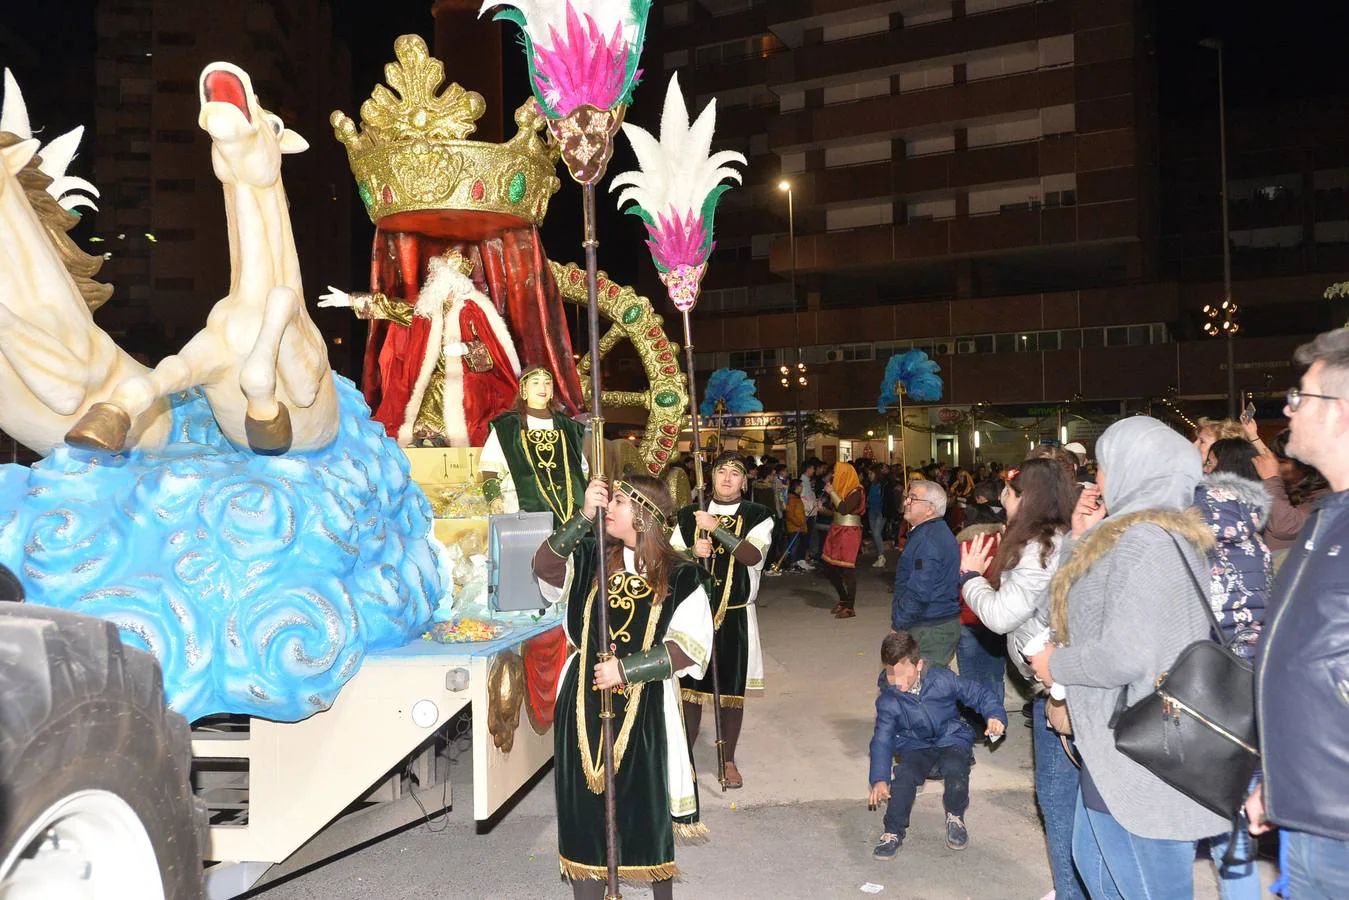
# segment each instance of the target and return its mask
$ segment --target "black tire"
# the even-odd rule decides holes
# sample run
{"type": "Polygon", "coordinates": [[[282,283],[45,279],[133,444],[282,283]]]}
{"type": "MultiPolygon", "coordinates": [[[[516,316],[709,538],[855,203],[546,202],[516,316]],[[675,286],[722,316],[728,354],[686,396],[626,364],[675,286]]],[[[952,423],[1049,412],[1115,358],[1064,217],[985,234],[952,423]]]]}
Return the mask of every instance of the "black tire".
{"type": "Polygon", "coordinates": [[[191,752],[189,726],[181,716],[165,709],[160,667],[150,654],[124,646],[112,623],[60,610],[25,604],[0,604],[0,862],[8,857],[23,834],[51,805],[81,790],[102,790],[117,795],[133,809],[151,839],[166,900],[198,900],[202,895],[203,858],[207,825],[204,806],[194,797],[190,783],[191,752]]]}

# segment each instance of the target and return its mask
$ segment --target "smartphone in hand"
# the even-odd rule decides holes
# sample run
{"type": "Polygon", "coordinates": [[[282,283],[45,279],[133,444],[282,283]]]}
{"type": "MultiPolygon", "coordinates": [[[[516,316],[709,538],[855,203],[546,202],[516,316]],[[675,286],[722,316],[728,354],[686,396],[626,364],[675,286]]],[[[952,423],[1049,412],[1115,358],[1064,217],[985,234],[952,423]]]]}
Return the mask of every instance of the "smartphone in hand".
{"type": "Polygon", "coordinates": [[[1241,419],[1244,422],[1254,421],[1256,410],[1255,405],[1249,401],[1242,414],[1241,419]]]}

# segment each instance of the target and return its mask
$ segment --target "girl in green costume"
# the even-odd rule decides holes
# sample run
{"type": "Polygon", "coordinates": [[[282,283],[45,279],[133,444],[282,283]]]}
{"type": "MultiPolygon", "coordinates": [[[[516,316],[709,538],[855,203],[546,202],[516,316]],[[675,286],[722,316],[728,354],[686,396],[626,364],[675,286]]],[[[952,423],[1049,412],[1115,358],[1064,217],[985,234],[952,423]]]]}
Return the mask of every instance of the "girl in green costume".
{"type": "Polygon", "coordinates": [[[566,628],[572,652],[563,669],[555,714],[555,774],[561,871],[580,900],[603,897],[606,858],[599,690],[612,690],[615,732],[614,756],[621,878],[652,883],[655,898],[672,898],[675,835],[698,836],[707,832],[699,820],[695,781],[680,714],[678,675],[702,676],[713,637],[712,616],[702,570],[668,543],[675,508],[667,487],[658,479],[639,475],[615,482],[612,497],[604,480],[594,479],[585,492],[583,509],[557,529],[535,556],[535,571],[547,600],[567,602],[566,628]],[[606,513],[608,586],[601,601],[596,583],[596,549],[591,522],[601,508],[606,513]],[[609,602],[609,640],[615,656],[600,664],[597,602],[609,602]]]}

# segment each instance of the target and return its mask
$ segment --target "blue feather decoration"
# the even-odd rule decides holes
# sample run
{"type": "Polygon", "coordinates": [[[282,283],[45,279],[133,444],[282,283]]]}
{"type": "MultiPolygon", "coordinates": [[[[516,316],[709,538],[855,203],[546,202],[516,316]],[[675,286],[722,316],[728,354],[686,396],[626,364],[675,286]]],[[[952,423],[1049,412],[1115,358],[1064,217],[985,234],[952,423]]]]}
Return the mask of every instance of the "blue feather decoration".
{"type": "Polygon", "coordinates": [[[941,367],[921,350],[910,350],[904,353],[892,355],[886,366],[877,407],[880,412],[899,403],[898,388],[902,383],[907,399],[911,402],[925,403],[940,401],[944,385],[938,374],[941,367]]]}
{"type": "Polygon", "coordinates": [[[711,416],[719,413],[740,414],[759,412],[764,410],[763,403],[756,397],[756,383],[744,371],[724,368],[713,371],[709,378],[699,408],[700,415],[711,416]]]}

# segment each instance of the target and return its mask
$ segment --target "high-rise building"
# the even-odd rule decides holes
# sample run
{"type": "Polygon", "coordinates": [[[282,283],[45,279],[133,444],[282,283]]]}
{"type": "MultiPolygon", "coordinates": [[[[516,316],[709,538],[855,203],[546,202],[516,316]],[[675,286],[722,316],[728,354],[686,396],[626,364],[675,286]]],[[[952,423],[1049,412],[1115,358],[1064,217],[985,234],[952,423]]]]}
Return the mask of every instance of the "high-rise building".
{"type": "MultiPolygon", "coordinates": [[[[1154,4],[1139,0],[689,0],[660,4],[650,68],[676,69],[698,106],[717,97],[720,142],[751,157],[745,187],[727,195],[717,221],[717,244],[699,310],[697,369],[743,368],[756,375],[767,408],[840,410],[845,433],[869,427],[887,358],[910,347],[926,350],[944,369],[943,407],[988,404],[1000,420],[1045,421],[1050,407],[1103,414],[1168,396],[1193,415],[1225,408],[1225,347],[1202,332],[1204,304],[1222,299],[1221,258],[1216,85],[1208,117],[1188,114],[1162,128],[1154,4]],[[799,397],[780,387],[777,368],[804,360],[813,376],[799,397]],[[1176,205],[1181,184],[1194,194],[1188,206],[1176,205]]],[[[1317,330],[1321,309],[1309,304],[1294,318],[1258,311],[1300,295],[1340,258],[1325,246],[1344,225],[1321,210],[1321,196],[1344,198],[1343,163],[1324,162],[1311,125],[1267,135],[1257,115],[1236,114],[1230,124],[1233,267],[1251,317],[1235,344],[1239,391],[1286,386],[1289,354],[1301,334],[1317,330]],[[1252,245],[1291,240],[1296,229],[1297,264],[1247,255],[1252,245]],[[1280,327],[1254,328],[1276,318],[1280,327]]]]}
{"type": "Polygon", "coordinates": [[[227,4],[200,5],[169,0],[116,0],[97,5],[96,116],[83,152],[95,160],[90,175],[104,193],[92,225],[108,260],[100,276],[116,286],[114,298],[99,313],[99,322],[129,348],[155,358],[170,352],[201,328],[214,302],[229,291],[229,252],[222,190],[211,169],[209,138],[199,126],[198,74],[207,63],[222,59],[248,71],[260,103],[309,141],[309,149],[284,161],[282,172],[291,208],[293,229],[311,313],[330,340],[329,355],[338,371],[359,372],[360,347],[354,346],[352,317],[343,310],[314,310],[311,303],[330,281],[351,288],[351,180],[344,149],[333,138],[327,119],[332,110],[350,105],[350,55],[344,43],[334,41],[330,5],[322,0],[240,0],[227,4]]]}

